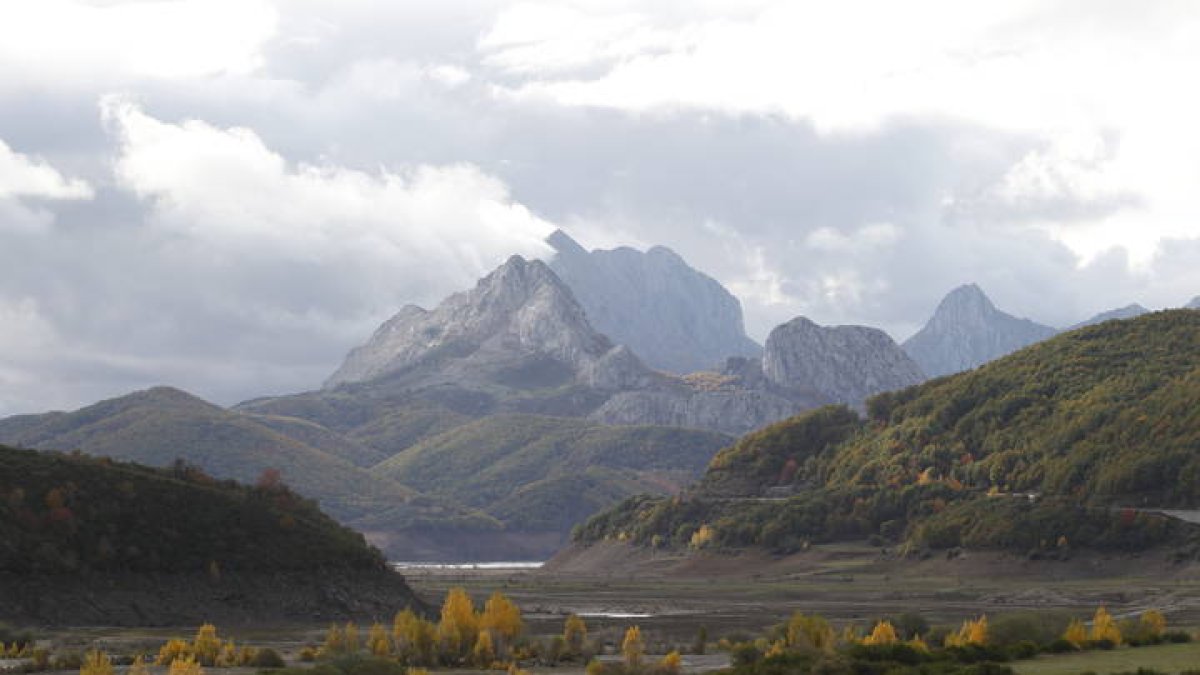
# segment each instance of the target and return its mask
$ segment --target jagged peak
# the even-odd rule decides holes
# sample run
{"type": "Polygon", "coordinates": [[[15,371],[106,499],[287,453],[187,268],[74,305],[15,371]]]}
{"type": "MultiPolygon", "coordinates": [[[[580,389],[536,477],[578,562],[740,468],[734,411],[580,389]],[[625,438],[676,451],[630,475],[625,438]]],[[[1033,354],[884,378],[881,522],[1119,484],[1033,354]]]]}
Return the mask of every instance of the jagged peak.
{"type": "Polygon", "coordinates": [[[587,250],[560,228],[551,233],[545,240],[559,255],[579,256],[587,256],[587,250]]]}
{"type": "Polygon", "coordinates": [[[995,306],[980,286],[975,283],[968,283],[955,288],[943,298],[937,310],[939,312],[945,311],[972,310],[988,313],[997,311],[995,306]]]}

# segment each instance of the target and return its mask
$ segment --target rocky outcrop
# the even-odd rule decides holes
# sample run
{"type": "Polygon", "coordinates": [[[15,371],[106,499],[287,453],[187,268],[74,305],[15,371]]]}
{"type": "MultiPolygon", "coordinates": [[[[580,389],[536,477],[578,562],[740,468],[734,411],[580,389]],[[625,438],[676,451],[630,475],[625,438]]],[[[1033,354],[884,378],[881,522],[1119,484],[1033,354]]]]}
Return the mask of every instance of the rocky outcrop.
{"type": "Polygon", "coordinates": [[[627,345],[649,366],[675,373],[686,373],[713,368],[731,356],[757,356],[762,349],[745,335],[741,305],[719,282],[689,266],[682,258],[668,248],[657,246],[643,252],[626,247],[588,252],[560,229],[546,240],[557,251],[549,265],[569,287],[585,311],[592,326],[618,343],[627,345]]]}
{"type": "Polygon", "coordinates": [[[432,311],[409,305],[383,324],[366,344],[353,350],[326,383],[326,388],[394,376],[421,369],[437,371],[436,380],[457,384],[476,375],[495,374],[500,367],[508,385],[523,386],[522,378],[533,384],[546,384],[558,372],[592,387],[615,389],[645,385],[651,374],[629,350],[615,346],[607,337],[593,329],[570,291],[545,263],[514,256],[468,291],[452,295],[432,311]]]}
{"type": "Polygon", "coordinates": [[[606,424],[628,424],[674,426],[711,430],[734,435],[740,435],[827,402],[815,395],[810,398],[791,398],[765,391],[736,388],[727,389],[669,390],[620,392],[610,398],[598,409],[590,415],[590,419],[606,424]]]}
{"type": "Polygon", "coordinates": [[[916,334],[903,343],[903,348],[927,376],[936,377],[971,369],[1024,347],[1052,336],[1057,332],[1054,328],[1012,316],[997,309],[977,285],[969,284],[957,288],[944,298],[927,324],[916,334]]]}
{"type": "Polygon", "coordinates": [[[1073,330],[1114,320],[1124,320],[1138,317],[1149,312],[1149,310],[1137,303],[1100,313],[1087,320],[1071,326],[1065,330],[1073,330]]]}
{"type": "Polygon", "coordinates": [[[919,367],[887,334],[878,329],[860,326],[822,327],[803,317],[798,317],[775,328],[768,338],[762,362],[765,378],[777,387],[787,390],[803,389],[816,390],[834,402],[861,407],[868,396],[917,384],[925,379],[919,367]]]}

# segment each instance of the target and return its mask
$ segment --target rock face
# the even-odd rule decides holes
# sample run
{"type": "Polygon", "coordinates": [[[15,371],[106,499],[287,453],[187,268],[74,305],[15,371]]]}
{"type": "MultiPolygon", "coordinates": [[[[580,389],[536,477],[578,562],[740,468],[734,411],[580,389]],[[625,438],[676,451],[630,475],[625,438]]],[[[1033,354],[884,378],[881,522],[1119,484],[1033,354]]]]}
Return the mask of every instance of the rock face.
{"type": "Polygon", "coordinates": [[[628,349],[615,346],[609,339],[592,328],[571,292],[545,263],[514,256],[469,291],[455,294],[431,311],[409,305],[383,324],[365,345],[353,350],[339,369],[325,383],[326,388],[394,376],[423,367],[435,367],[450,383],[500,366],[513,385],[550,385],[569,378],[595,387],[616,389],[643,384],[650,374],[628,349]]]}
{"type": "Polygon", "coordinates": [[[798,317],[775,328],[768,338],[763,359],[763,372],[768,381],[783,389],[807,388],[817,390],[835,402],[860,407],[868,397],[881,392],[899,389],[919,383],[925,379],[921,369],[887,334],[878,329],[860,326],[822,327],[803,317],[798,317]]]}
{"type": "Polygon", "coordinates": [[[1057,331],[1051,327],[1015,317],[998,310],[976,284],[958,287],[944,298],[930,320],[919,332],[903,343],[904,350],[928,376],[936,377],[971,369],[1031,344],[1052,337],[1057,331]]]}
{"type": "Polygon", "coordinates": [[[1100,313],[1087,320],[1069,327],[1065,330],[1073,330],[1106,322],[1112,320],[1122,320],[1134,318],[1140,316],[1149,312],[1149,310],[1137,303],[1100,313]]]}
{"type": "Polygon", "coordinates": [[[549,265],[571,289],[596,330],[629,347],[649,366],[675,373],[686,373],[713,368],[731,356],[758,356],[762,348],[745,335],[741,305],[719,282],[689,266],[682,258],[668,248],[658,246],[643,252],[626,247],[588,252],[560,229],[546,240],[557,251],[549,265]]]}

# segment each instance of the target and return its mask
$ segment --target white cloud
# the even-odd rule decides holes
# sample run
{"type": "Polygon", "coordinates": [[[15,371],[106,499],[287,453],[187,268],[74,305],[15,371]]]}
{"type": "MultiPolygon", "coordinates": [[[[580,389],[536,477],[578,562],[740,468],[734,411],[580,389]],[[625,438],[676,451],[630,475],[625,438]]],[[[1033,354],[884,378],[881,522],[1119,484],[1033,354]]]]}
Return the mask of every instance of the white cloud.
{"type": "MultiPolygon", "coordinates": [[[[238,250],[248,247],[267,247],[274,256],[316,260],[342,255],[383,265],[423,270],[434,278],[448,274],[460,282],[472,279],[512,252],[537,253],[547,250],[542,240],[554,227],[511,199],[505,185],[471,165],[421,166],[369,173],[329,164],[292,164],[268,148],[254,132],[243,128],[220,129],[196,120],[173,124],[157,120],[122,98],[107,98],[102,106],[103,114],[122,140],[115,171],[123,186],[154,203],[154,220],[158,225],[199,240],[238,250]]],[[[436,287],[444,287],[450,280],[437,279],[436,287]]]]}
{"type": "Polygon", "coordinates": [[[15,152],[0,138],[0,200],[22,197],[30,197],[55,200],[90,199],[93,195],[92,187],[85,181],[66,177],[44,161],[15,152]]]}
{"type": "Polygon", "coordinates": [[[1130,6],[1119,3],[1017,2],[981,4],[934,0],[901,3],[853,0],[836,3],[771,2],[741,16],[699,12],[686,19],[673,14],[635,13],[594,4],[524,4],[502,13],[480,44],[486,64],[502,72],[509,83],[495,88],[501,97],[659,114],[686,109],[782,116],[810,124],[824,134],[870,134],[894,119],[945,120],[1031,136],[1045,146],[1028,154],[992,193],[1012,200],[1011,210],[1027,209],[1031,200],[1058,199],[1103,206],[1116,197],[1129,208],[1070,223],[1057,222],[1053,215],[1036,224],[1079,254],[1082,265],[1113,245],[1127,248],[1135,265],[1148,264],[1161,240],[1200,234],[1200,207],[1192,196],[1200,179],[1200,90],[1188,85],[1200,60],[1200,14],[1190,2],[1163,0],[1130,6]]]}
{"type": "Polygon", "coordinates": [[[181,78],[254,71],[261,63],[260,49],[274,33],[278,13],[266,0],[159,0],[98,4],[72,0],[38,0],[34,2],[0,2],[0,87],[60,88],[66,85],[92,87],[98,82],[110,85],[147,78],[181,78]]]}

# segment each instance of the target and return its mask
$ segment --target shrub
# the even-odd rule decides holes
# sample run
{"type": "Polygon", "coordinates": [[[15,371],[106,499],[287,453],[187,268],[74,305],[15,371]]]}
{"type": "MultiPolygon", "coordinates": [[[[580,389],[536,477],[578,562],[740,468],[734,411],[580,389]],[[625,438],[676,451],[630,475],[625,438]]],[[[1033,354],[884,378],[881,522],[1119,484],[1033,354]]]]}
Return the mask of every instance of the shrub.
{"type": "Polygon", "coordinates": [[[1175,644],[1188,643],[1192,641],[1192,637],[1189,633],[1182,631],[1168,631],[1163,634],[1162,638],[1164,642],[1175,644]]]}
{"type": "Polygon", "coordinates": [[[761,660],[763,655],[761,651],[752,643],[748,642],[741,642],[734,645],[730,651],[731,657],[731,664],[736,667],[739,666],[746,666],[754,664],[761,660]]]}
{"type": "Polygon", "coordinates": [[[250,661],[250,666],[262,669],[274,669],[283,668],[286,664],[280,655],[274,650],[270,648],[261,648],[250,661]]]}
{"type": "Polygon", "coordinates": [[[1046,646],[1045,651],[1055,654],[1069,653],[1079,649],[1076,645],[1064,638],[1060,638],[1053,641],[1046,646]]]}

